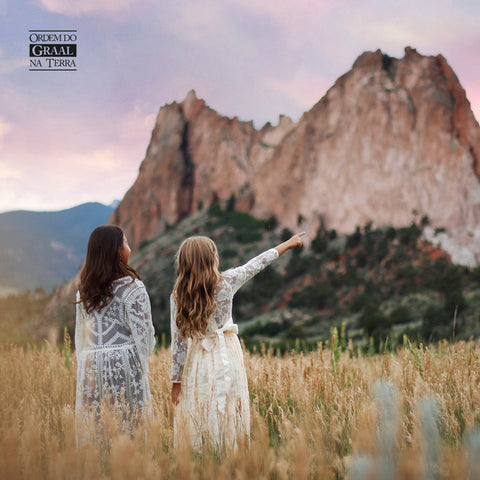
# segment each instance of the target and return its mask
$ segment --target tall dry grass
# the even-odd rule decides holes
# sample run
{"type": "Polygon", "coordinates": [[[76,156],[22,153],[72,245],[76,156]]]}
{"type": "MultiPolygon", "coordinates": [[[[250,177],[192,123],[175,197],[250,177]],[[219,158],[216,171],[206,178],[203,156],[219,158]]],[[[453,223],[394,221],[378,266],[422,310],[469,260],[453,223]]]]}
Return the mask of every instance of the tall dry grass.
{"type": "Polygon", "coordinates": [[[238,479],[377,478],[440,479],[479,478],[480,437],[475,433],[480,421],[480,345],[471,343],[441,344],[434,347],[411,347],[378,356],[357,356],[351,347],[344,352],[322,346],[311,354],[279,357],[270,352],[245,355],[252,407],[252,445],[224,455],[210,454],[195,456],[187,449],[173,451],[173,409],[169,401],[170,351],[162,348],[152,356],[150,373],[155,415],[151,424],[141,427],[133,439],[112,429],[109,449],[102,449],[91,443],[76,445],[74,417],[76,362],[74,353],[68,349],[46,344],[42,349],[0,345],[0,479],[90,479],[94,478],[131,479],[192,479],[233,478],[238,479]]]}

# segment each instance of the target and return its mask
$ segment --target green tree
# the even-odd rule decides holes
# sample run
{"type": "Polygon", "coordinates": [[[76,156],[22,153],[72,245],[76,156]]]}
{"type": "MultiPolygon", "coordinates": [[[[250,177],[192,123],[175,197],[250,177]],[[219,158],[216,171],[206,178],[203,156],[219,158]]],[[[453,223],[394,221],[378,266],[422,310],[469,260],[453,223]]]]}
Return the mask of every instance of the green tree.
{"type": "Polygon", "coordinates": [[[346,249],[348,250],[354,248],[356,248],[361,242],[362,238],[362,234],[359,226],[357,226],[355,232],[347,237],[346,245],[346,249]]]}

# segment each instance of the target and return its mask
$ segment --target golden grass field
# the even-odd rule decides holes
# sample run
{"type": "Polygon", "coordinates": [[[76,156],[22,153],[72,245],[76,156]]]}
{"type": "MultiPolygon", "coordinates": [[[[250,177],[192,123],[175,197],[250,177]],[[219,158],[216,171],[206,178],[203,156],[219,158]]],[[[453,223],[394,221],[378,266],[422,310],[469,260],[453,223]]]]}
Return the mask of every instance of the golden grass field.
{"type": "Polygon", "coordinates": [[[76,370],[75,354],[68,348],[46,344],[42,347],[0,346],[0,479],[7,479],[218,479],[229,478],[253,480],[258,479],[402,478],[409,479],[436,478],[447,479],[480,478],[480,436],[474,432],[480,422],[480,344],[462,342],[454,344],[444,343],[429,347],[406,347],[385,355],[364,356],[354,353],[351,345],[345,351],[320,345],[317,351],[306,355],[292,354],[281,357],[270,352],[244,353],[251,396],[252,422],[251,445],[225,455],[194,456],[189,450],[173,451],[173,409],[169,400],[170,350],[161,348],[150,359],[150,374],[155,416],[151,424],[141,428],[133,439],[117,432],[112,432],[109,450],[100,450],[92,444],[76,445],[74,421],[76,370]]]}

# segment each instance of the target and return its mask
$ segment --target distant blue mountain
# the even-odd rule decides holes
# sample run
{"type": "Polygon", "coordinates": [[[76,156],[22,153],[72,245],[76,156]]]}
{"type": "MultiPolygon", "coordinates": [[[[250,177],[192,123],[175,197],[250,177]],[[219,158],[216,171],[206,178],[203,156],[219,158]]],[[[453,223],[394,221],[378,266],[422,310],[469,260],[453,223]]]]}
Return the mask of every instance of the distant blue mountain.
{"type": "Polygon", "coordinates": [[[107,222],[113,210],[112,206],[108,206],[98,203],[87,203],[66,210],[50,212],[18,211],[13,211],[0,214],[0,285],[24,290],[39,287],[49,291],[54,287],[62,284],[74,277],[83,262],[90,233],[96,227],[107,222]]]}

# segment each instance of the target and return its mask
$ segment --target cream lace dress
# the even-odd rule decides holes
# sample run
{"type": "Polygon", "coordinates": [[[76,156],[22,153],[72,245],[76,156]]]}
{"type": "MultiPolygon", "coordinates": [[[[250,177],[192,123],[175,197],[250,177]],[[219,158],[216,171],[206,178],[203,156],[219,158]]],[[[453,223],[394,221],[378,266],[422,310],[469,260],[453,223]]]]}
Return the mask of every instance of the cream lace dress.
{"type": "Polygon", "coordinates": [[[216,288],[215,295],[218,307],[210,319],[205,336],[186,339],[180,337],[176,323],[176,305],[171,295],[172,370],[171,381],[175,383],[182,382],[182,391],[175,412],[174,430],[175,447],[189,442],[195,451],[201,452],[204,447],[217,448],[235,448],[239,441],[248,441],[250,433],[250,411],[248,387],[241,346],[237,335],[238,329],[232,318],[232,302],[234,294],[243,284],[273,262],[279,256],[276,249],[270,249],[249,261],[245,265],[223,272],[216,288]]]}
{"type": "MultiPolygon", "coordinates": [[[[132,423],[132,412],[136,413],[136,420],[149,408],[150,392],[148,377],[148,359],[155,346],[154,330],[152,322],[150,301],[143,283],[131,277],[123,277],[113,282],[113,298],[109,304],[99,311],[94,310],[87,314],[82,303],[77,304],[76,313],[75,345],[78,365],[77,370],[76,411],[77,420],[88,418],[89,414],[98,417],[102,401],[110,404],[117,403],[123,414],[124,420],[127,425],[132,423]]],[[[81,298],[77,291],[77,301],[81,298]]]]}

